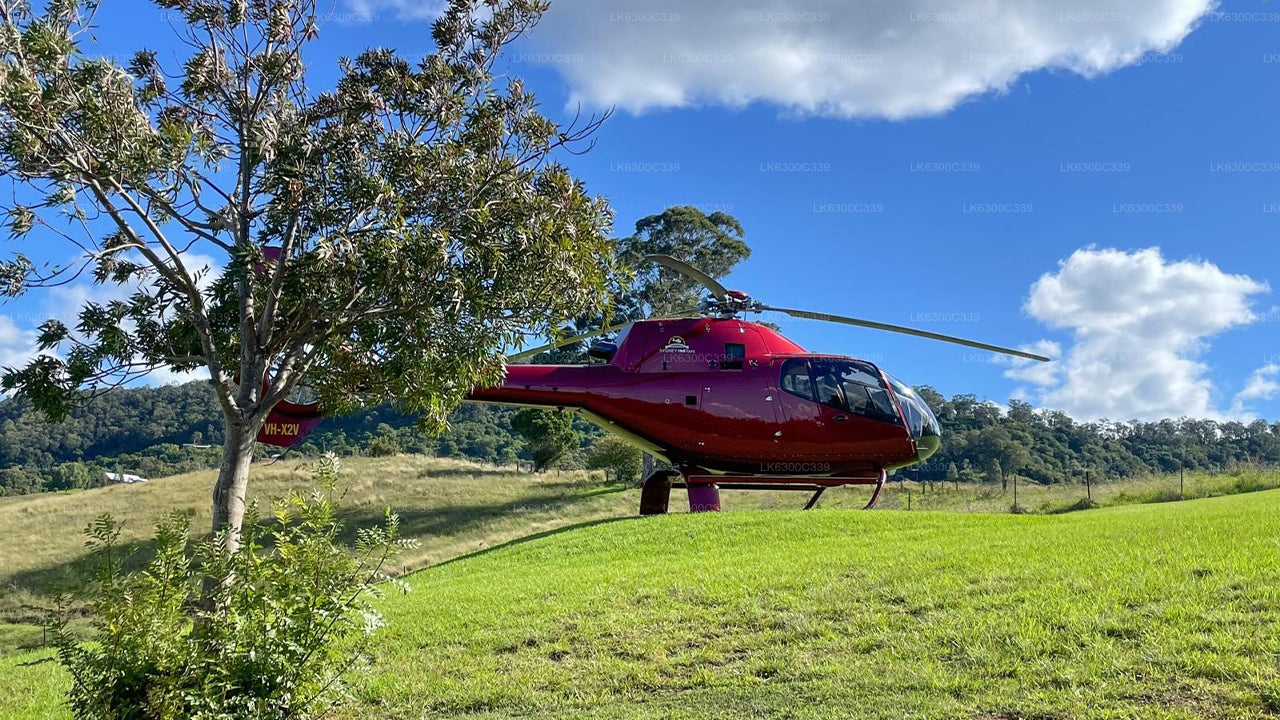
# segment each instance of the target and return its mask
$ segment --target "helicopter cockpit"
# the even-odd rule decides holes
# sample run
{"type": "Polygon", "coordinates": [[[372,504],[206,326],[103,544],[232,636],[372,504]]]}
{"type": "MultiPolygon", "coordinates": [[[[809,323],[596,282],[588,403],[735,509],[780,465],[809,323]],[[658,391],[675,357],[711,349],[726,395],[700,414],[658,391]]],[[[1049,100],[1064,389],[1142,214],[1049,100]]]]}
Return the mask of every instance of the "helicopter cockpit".
{"type": "Polygon", "coordinates": [[[906,426],[917,443],[918,458],[922,460],[940,447],[940,426],[932,411],[919,395],[908,386],[869,363],[852,359],[815,357],[789,359],[782,367],[781,387],[785,391],[843,412],[848,412],[873,420],[906,426]],[[894,403],[895,395],[902,410],[900,415],[894,403]]]}
{"type": "Polygon", "coordinates": [[[823,404],[871,419],[898,424],[903,423],[878,370],[871,364],[859,361],[815,358],[809,362],[818,401],[823,404]]]}

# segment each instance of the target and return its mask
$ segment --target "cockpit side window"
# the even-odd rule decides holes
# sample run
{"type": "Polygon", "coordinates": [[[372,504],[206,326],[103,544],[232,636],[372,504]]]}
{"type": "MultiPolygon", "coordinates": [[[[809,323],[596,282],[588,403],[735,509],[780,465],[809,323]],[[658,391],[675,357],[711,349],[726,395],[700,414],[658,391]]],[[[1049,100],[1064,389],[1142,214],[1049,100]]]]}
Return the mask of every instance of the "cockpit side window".
{"type": "Polygon", "coordinates": [[[837,377],[833,372],[829,364],[819,365],[815,364],[813,369],[814,375],[814,382],[819,402],[838,410],[847,411],[848,407],[845,396],[837,377]]]}
{"type": "Polygon", "coordinates": [[[864,362],[822,359],[811,362],[814,385],[817,393],[817,401],[832,408],[880,421],[901,424],[901,419],[889,391],[877,369],[873,366],[864,362]]]}
{"type": "Polygon", "coordinates": [[[867,362],[821,359],[793,359],[785,362],[782,369],[781,388],[787,392],[844,412],[850,412],[875,420],[897,424],[902,422],[891,395],[879,371],[867,362]]]}
{"type": "Polygon", "coordinates": [[[810,399],[839,411],[849,412],[848,398],[842,385],[839,363],[828,359],[814,359],[808,362],[812,376],[812,383],[815,395],[810,399]]]}
{"type": "Polygon", "coordinates": [[[782,369],[781,386],[784,391],[811,401],[814,400],[813,385],[810,376],[807,362],[803,359],[793,359],[785,362],[782,369]]]}
{"type": "Polygon", "coordinates": [[[875,367],[868,364],[855,361],[843,361],[833,364],[833,369],[838,373],[843,390],[852,412],[874,419],[889,422],[900,423],[901,419],[881,375],[875,367]]]}

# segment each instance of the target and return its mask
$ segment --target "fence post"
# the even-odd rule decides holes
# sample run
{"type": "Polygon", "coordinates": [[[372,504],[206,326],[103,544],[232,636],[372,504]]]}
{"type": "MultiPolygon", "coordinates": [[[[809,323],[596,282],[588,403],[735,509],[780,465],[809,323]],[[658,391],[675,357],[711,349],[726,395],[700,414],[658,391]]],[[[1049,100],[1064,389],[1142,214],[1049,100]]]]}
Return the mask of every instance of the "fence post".
{"type": "Polygon", "coordinates": [[[1086,469],[1086,479],[1087,499],[1090,504],[1092,502],[1091,491],[1090,475],[1090,471],[1086,469]]]}

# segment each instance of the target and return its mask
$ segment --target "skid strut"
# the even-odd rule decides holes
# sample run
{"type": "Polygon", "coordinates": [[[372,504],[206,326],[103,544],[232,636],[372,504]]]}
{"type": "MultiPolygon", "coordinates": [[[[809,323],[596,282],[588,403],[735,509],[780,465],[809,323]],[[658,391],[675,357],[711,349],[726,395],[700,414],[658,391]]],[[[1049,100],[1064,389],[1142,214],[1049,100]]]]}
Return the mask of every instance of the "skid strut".
{"type": "Polygon", "coordinates": [[[668,513],[670,494],[672,487],[687,488],[691,512],[718,512],[721,508],[719,491],[723,489],[732,490],[770,490],[801,491],[813,493],[804,507],[807,511],[815,507],[827,488],[848,485],[871,485],[874,489],[864,509],[873,509],[877,504],[887,480],[887,471],[875,470],[859,475],[790,478],[761,476],[699,475],[692,474],[684,476],[673,470],[657,471],[644,482],[641,497],[641,515],[668,513]]]}
{"type": "Polygon", "coordinates": [[[819,486],[804,507],[803,510],[809,510],[816,506],[822,495],[826,491],[826,486],[819,486]]]}
{"type": "Polygon", "coordinates": [[[875,484],[875,487],[871,497],[868,502],[863,508],[867,510],[873,509],[876,505],[887,480],[887,471],[880,469],[879,476],[875,484]]]}

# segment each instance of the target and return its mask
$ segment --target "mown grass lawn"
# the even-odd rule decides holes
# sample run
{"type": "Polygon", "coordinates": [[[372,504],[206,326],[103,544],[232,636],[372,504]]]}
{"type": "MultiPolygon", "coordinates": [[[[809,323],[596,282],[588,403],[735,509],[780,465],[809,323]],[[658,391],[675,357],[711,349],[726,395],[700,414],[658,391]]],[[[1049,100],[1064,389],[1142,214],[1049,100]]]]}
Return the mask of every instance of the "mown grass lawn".
{"type": "Polygon", "coordinates": [[[1115,508],[1056,516],[1029,516],[886,512],[749,512],[618,520],[520,543],[414,574],[412,594],[387,600],[388,629],[350,717],[513,716],[578,717],[1161,718],[1280,718],[1280,492],[1266,492],[1206,500],[1115,508]]]}
{"type": "MultiPolygon", "coordinates": [[[[487,510],[439,539],[434,552],[475,550],[476,539],[519,530],[499,513],[503,506],[533,507],[523,520],[563,524],[574,513],[597,513],[589,522],[491,548],[409,575],[413,593],[384,600],[387,619],[370,672],[356,679],[356,702],[342,713],[349,718],[489,717],[709,718],[760,717],[976,718],[1280,718],[1280,491],[1050,515],[974,514],[894,511],[866,513],[829,507],[815,511],[731,511],[716,515],[623,518],[635,491],[601,496],[580,487],[571,503],[542,506],[492,497],[487,510]]],[[[0,658],[0,720],[57,717],[64,678],[44,652],[0,658]]],[[[380,475],[361,494],[373,503],[383,485],[380,475]]],[[[835,494],[833,507],[858,499],[835,494]]]]}

